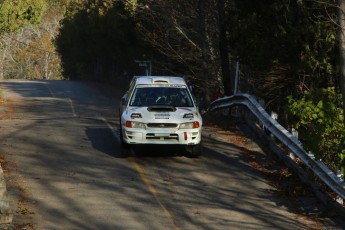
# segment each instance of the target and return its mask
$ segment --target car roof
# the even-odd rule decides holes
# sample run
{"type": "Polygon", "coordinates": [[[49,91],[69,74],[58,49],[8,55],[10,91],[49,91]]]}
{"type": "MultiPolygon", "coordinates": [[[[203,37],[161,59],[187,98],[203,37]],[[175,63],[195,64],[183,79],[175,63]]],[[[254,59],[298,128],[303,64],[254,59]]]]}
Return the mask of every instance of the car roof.
{"type": "Polygon", "coordinates": [[[135,76],[133,80],[135,80],[136,84],[136,85],[141,84],[171,84],[182,85],[186,85],[186,82],[183,77],[175,76],[135,76]]]}

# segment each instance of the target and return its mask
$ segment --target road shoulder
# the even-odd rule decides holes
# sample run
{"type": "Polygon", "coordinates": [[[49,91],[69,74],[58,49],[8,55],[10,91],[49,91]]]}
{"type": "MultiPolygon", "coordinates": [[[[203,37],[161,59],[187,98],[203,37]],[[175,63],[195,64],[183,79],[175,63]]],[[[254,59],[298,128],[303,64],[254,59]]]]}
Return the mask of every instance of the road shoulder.
{"type": "Polygon", "coordinates": [[[313,222],[313,229],[344,229],[345,223],[340,215],[326,207],[318,200],[309,187],[301,181],[296,173],[284,164],[267,146],[264,142],[265,140],[262,136],[258,136],[244,121],[239,118],[232,117],[221,111],[208,113],[204,115],[205,129],[208,131],[205,134],[217,140],[230,143],[235,143],[240,146],[249,151],[247,162],[251,167],[263,175],[269,185],[273,188],[270,192],[275,194],[278,203],[286,207],[300,219],[304,219],[313,222]]]}

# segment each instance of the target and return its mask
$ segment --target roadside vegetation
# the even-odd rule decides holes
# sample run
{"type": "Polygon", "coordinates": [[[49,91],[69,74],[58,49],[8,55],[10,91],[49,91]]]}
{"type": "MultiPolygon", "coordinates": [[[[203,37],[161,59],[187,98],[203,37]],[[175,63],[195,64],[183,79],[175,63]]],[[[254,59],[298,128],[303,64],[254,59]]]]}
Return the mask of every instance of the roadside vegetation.
{"type": "Polygon", "coordinates": [[[0,78],[55,79],[87,80],[117,84],[126,84],[134,74],[144,74],[146,69],[145,65],[151,64],[153,75],[185,75],[194,87],[194,93],[209,102],[219,90],[226,95],[233,94],[235,82],[236,62],[240,63],[239,91],[250,93],[263,100],[268,111],[276,111],[279,115],[279,121],[288,129],[298,129],[300,138],[307,151],[311,151],[333,169],[345,169],[344,97],[345,93],[345,51],[343,26],[345,0],[315,1],[285,1],[269,0],[264,2],[244,0],[167,0],[163,1],[143,0],[83,0],[79,1],[69,0],[4,1],[0,5],[0,78]]]}

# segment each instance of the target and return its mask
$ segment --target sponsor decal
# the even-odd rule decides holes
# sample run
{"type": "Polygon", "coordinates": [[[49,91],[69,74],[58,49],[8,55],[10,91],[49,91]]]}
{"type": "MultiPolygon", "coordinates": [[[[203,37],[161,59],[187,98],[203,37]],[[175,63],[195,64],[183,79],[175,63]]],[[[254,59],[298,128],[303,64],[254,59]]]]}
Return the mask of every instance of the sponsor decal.
{"type": "Polygon", "coordinates": [[[170,115],[169,114],[157,113],[159,114],[154,114],[156,120],[157,119],[169,119],[170,115]]]}

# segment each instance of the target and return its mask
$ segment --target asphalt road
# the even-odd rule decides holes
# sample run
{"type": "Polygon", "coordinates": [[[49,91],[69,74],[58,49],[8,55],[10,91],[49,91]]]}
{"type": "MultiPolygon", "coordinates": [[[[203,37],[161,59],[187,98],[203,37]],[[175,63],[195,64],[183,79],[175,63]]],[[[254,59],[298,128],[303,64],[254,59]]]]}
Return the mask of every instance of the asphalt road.
{"type": "Polygon", "coordinates": [[[110,98],[105,96],[99,89],[82,83],[69,81],[12,81],[0,81],[0,85],[7,103],[6,114],[0,121],[0,149],[7,162],[7,181],[9,193],[15,211],[14,222],[17,227],[42,229],[199,229],[319,229],[319,223],[295,213],[279,201],[264,178],[244,160],[246,153],[253,150],[246,149],[238,143],[212,139],[212,130],[209,126],[204,128],[204,155],[198,158],[187,158],[180,148],[171,147],[155,148],[137,148],[127,154],[121,149],[118,138],[118,100],[121,92],[113,92],[115,96],[110,98]]]}

